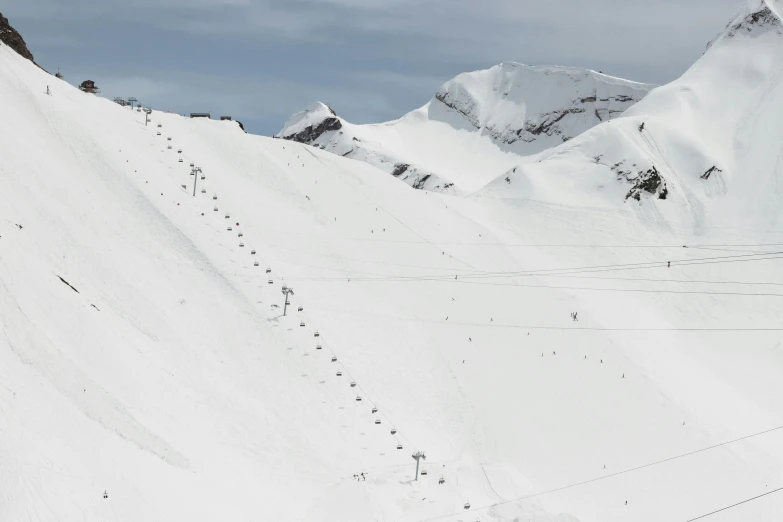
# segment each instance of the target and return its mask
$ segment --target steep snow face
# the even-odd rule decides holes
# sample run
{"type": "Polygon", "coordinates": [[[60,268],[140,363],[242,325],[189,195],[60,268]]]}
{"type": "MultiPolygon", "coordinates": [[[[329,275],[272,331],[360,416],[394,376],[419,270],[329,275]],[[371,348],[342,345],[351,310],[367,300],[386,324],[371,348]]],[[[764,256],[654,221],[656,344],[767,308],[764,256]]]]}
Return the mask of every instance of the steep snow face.
{"type": "Polygon", "coordinates": [[[781,225],[783,189],[783,128],[779,123],[783,118],[783,39],[778,0],[756,0],[746,5],[701,58],[677,81],[657,89],[614,121],[603,123],[574,140],[515,166],[480,192],[483,196],[527,198],[552,202],[561,201],[564,191],[580,197],[583,204],[616,209],[619,203],[637,210],[641,219],[653,227],[674,223],[704,231],[707,218],[735,226],[738,219],[775,228],[781,225]]]}
{"type": "Polygon", "coordinates": [[[445,84],[427,105],[393,122],[374,125],[353,125],[339,118],[324,104],[318,103],[294,115],[276,136],[312,145],[339,155],[367,162],[404,181],[415,188],[452,193],[464,193],[478,189],[498,173],[507,169],[519,161],[519,157],[539,152],[568,140],[601,122],[613,119],[646,94],[653,87],[612,77],[593,71],[561,67],[534,67],[508,62],[485,70],[462,74],[445,84]]]}
{"type": "Polygon", "coordinates": [[[642,98],[653,87],[604,75],[595,71],[561,67],[535,67],[512,63],[504,63],[487,70],[461,74],[444,85],[425,109],[429,119],[447,122],[458,128],[464,128],[486,134],[503,148],[524,155],[536,153],[569,140],[601,122],[613,119],[642,98]]]}

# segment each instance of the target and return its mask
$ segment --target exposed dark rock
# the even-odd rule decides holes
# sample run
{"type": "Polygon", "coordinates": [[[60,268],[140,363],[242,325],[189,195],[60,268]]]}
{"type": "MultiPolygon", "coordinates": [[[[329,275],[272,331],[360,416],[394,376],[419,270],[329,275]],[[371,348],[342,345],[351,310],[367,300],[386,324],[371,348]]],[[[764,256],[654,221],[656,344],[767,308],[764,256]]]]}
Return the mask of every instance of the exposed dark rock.
{"type": "Polygon", "coordinates": [[[66,285],[71,288],[74,292],[79,293],[79,291],[64,279],[60,276],[58,275],[57,277],[66,285]]]}
{"type": "Polygon", "coordinates": [[[34,59],[25,42],[21,35],[11,26],[7,18],[3,17],[0,12],[0,41],[1,41],[10,47],[21,56],[29,60],[34,62],[34,59]]]}
{"type": "Polygon", "coordinates": [[[520,129],[516,134],[520,135],[525,132],[535,136],[543,134],[551,135],[558,133],[553,127],[569,114],[577,114],[586,112],[581,108],[569,108],[548,113],[541,115],[543,117],[543,121],[535,123],[529,121],[525,123],[524,129],[520,129]]]}
{"type": "Polygon", "coordinates": [[[705,173],[700,176],[700,178],[706,180],[714,173],[719,173],[723,171],[715,166],[712,166],[711,168],[706,171],[705,172],[705,173]]]}
{"type": "Polygon", "coordinates": [[[667,199],[668,191],[665,181],[657,170],[654,166],[645,172],[640,172],[634,185],[626,196],[626,200],[632,198],[640,202],[642,191],[652,194],[657,194],[659,199],[667,199]]]}
{"type": "Polygon", "coordinates": [[[590,96],[592,97],[588,97],[580,99],[580,103],[596,102],[597,101],[597,97],[595,96],[590,96]]]}
{"type": "Polygon", "coordinates": [[[409,164],[405,164],[399,163],[401,164],[396,164],[394,169],[391,174],[396,177],[398,177],[404,173],[409,169],[410,165],[409,164]]]}
{"type": "Polygon", "coordinates": [[[769,8],[766,4],[763,8],[747,16],[741,21],[730,27],[726,36],[730,38],[744,31],[750,33],[755,28],[773,28],[780,32],[780,21],[769,8]]]}
{"type": "Polygon", "coordinates": [[[423,189],[426,182],[431,176],[430,174],[426,174],[417,180],[412,186],[415,189],[423,189]]]}
{"type": "Polygon", "coordinates": [[[481,126],[479,121],[474,114],[475,104],[463,108],[451,99],[450,93],[446,92],[438,92],[435,96],[435,98],[448,107],[463,115],[476,129],[479,129],[481,126]]]}
{"type": "MultiPolygon", "coordinates": [[[[343,127],[341,121],[336,117],[330,117],[325,119],[315,126],[311,125],[298,133],[287,136],[283,136],[283,139],[294,141],[307,144],[314,142],[316,140],[322,135],[327,132],[340,130],[343,127]]],[[[334,111],[329,110],[334,114],[334,111]]]]}

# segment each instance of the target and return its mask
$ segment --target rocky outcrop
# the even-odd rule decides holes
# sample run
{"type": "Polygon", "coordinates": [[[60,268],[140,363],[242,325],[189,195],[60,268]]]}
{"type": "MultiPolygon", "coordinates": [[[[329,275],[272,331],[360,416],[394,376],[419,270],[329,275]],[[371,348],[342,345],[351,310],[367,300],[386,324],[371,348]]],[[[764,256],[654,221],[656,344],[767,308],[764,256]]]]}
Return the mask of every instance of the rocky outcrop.
{"type": "Polygon", "coordinates": [[[766,4],[763,3],[760,9],[749,14],[739,21],[737,21],[730,25],[726,33],[726,37],[730,38],[739,34],[752,32],[756,29],[773,29],[780,33],[781,31],[781,22],[778,18],[766,4]]]}
{"type": "Polygon", "coordinates": [[[11,26],[7,18],[5,18],[0,12],[0,41],[1,41],[10,47],[21,56],[29,60],[34,62],[34,58],[21,35],[11,26]]]}
{"type": "Polygon", "coordinates": [[[706,172],[699,177],[704,180],[705,180],[709,179],[712,174],[715,173],[720,173],[723,171],[715,166],[712,166],[711,168],[706,171],[704,171],[706,172]]]}
{"type": "Polygon", "coordinates": [[[327,132],[340,130],[343,127],[341,122],[338,118],[335,117],[331,118],[327,118],[315,125],[308,126],[300,132],[287,136],[282,136],[283,139],[294,141],[301,143],[310,144],[314,142],[322,135],[327,132]]]}
{"type": "Polygon", "coordinates": [[[652,195],[657,195],[658,199],[667,199],[668,191],[665,181],[655,167],[655,166],[645,172],[640,172],[634,185],[626,196],[626,200],[630,198],[640,201],[642,192],[646,192],[652,195]]]}

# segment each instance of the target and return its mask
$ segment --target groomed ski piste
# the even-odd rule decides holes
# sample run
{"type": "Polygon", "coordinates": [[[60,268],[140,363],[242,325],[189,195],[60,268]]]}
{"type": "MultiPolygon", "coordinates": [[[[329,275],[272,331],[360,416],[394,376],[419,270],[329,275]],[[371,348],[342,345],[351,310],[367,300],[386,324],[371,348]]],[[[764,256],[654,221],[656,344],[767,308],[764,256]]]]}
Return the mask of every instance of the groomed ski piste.
{"type": "Polygon", "coordinates": [[[156,110],[149,115],[82,93],[0,45],[0,369],[0,521],[427,521],[644,522],[708,520],[777,522],[783,513],[783,484],[783,184],[781,115],[783,46],[779,0],[753,0],[682,79],[654,91],[624,115],[513,168],[474,194],[462,198],[413,189],[371,165],[288,141],[247,135],[233,122],[188,119],[156,110]],[[412,453],[425,452],[418,481],[412,453]],[[283,285],[293,290],[285,317],[283,285]]]}

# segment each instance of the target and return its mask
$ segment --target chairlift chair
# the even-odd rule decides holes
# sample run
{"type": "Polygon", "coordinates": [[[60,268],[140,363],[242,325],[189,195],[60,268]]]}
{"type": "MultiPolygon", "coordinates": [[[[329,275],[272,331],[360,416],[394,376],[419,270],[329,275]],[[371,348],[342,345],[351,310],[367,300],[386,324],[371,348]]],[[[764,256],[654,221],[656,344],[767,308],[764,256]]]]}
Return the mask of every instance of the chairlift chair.
{"type": "Polygon", "coordinates": [[[172,149],[172,146],[170,145],[169,144],[167,148],[169,149],[172,149]]]}
{"type": "Polygon", "coordinates": [[[403,449],[403,445],[402,444],[398,444],[397,447],[398,450],[402,450],[403,449]]]}
{"type": "Polygon", "coordinates": [[[167,141],[171,141],[173,139],[171,137],[167,137],[167,141]]]}
{"type": "Polygon", "coordinates": [[[427,475],[427,471],[424,469],[423,468],[420,474],[423,476],[426,476],[427,475]]]}
{"type": "Polygon", "coordinates": [[[266,268],[266,273],[271,273],[271,268],[269,267],[266,268]]]}
{"type": "Polygon", "coordinates": [[[227,229],[227,231],[231,231],[233,230],[231,226],[228,226],[227,229]]]}
{"type": "Polygon", "coordinates": [[[194,167],[194,163],[192,162],[189,164],[191,168],[194,167]]]}
{"type": "Polygon", "coordinates": [[[195,173],[192,169],[191,172],[189,174],[190,176],[194,176],[195,174],[195,173]]]}
{"type": "Polygon", "coordinates": [[[201,176],[202,181],[203,180],[205,180],[205,176],[203,173],[201,176]]]}
{"type": "Polygon", "coordinates": [[[201,191],[201,193],[206,193],[206,189],[204,188],[202,188],[201,191]]]}
{"type": "Polygon", "coordinates": [[[268,284],[273,284],[273,280],[271,279],[269,279],[268,282],[268,284]]]}
{"type": "Polygon", "coordinates": [[[316,330],[314,333],[314,337],[319,337],[320,335],[320,333],[316,330]]]}
{"type": "Polygon", "coordinates": [[[322,350],[322,346],[320,343],[318,345],[317,343],[316,350],[322,350]]]}
{"type": "Polygon", "coordinates": [[[298,309],[299,312],[303,311],[303,306],[299,306],[298,309]]]}
{"type": "Polygon", "coordinates": [[[241,231],[238,232],[238,237],[241,237],[239,238],[243,237],[243,232],[241,231]]]}
{"type": "Polygon", "coordinates": [[[445,483],[445,479],[442,477],[440,477],[438,481],[438,484],[441,485],[445,483]]]}
{"type": "Polygon", "coordinates": [[[350,384],[351,387],[356,387],[356,385],[357,385],[355,381],[352,381],[350,384]]]}
{"type": "Polygon", "coordinates": [[[337,357],[336,356],[332,356],[331,358],[331,362],[335,362],[337,361],[337,357]]]}
{"type": "Polygon", "coordinates": [[[215,200],[219,199],[218,198],[216,194],[214,194],[212,199],[215,200]]]}
{"type": "Polygon", "coordinates": [[[230,218],[230,214],[229,213],[225,213],[225,219],[229,219],[230,218]]]}
{"type": "Polygon", "coordinates": [[[240,240],[239,247],[244,247],[244,243],[241,241],[240,240]]]}
{"type": "Polygon", "coordinates": [[[467,502],[464,504],[464,508],[465,510],[469,510],[471,506],[469,502],[467,502]]]}
{"type": "Polygon", "coordinates": [[[180,159],[178,160],[180,163],[184,161],[183,160],[182,158],[178,158],[180,159]]]}
{"type": "Polygon", "coordinates": [[[160,136],[161,134],[161,132],[157,132],[157,136],[160,136]]]}
{"type": "Polygon", "coordinates": [[[337,371],[336,374],[336,376],[340,377],[341,375],[342,377],[342,373],[341,371],[337,371]]]}
{"type": "Polygon", "coordinates": [[[218,211],[218,207],[216,205],[213,210],[217,212],[218,211]]]}
{"type": "Polygon", "coordinates": [[[381,420],[376,418],[375,420],[375,424],[378,425],[382,424],[381,423],[381,420]]]}
{"type": "Polygon", "coordinates": [[[377,407],[373,407],[371,413],[373,414],[377,413],[378,409],[377,407]]]}
{"type": "Polygon", "coordinates": [[[187,188],[185,184],[183,184],[180,186],[184,189],[185,189],[187,188]]]}
{"type": "Polygon", "coordinates": [[[157,126],[158,128],[162,128],[162,124],[160,123],[158,123],[157,126]]]}
{"type": "Polygon", "coordinates": [[[182,149],[178,149],[177,153],[178,152],[180,155],[182,153],[182,149]]]}
{"type": "Polygon", "coordinates": [[[355,400],[357,401],[355,402],[361,402],[362,400],[361,396],[357,395],[355,400]]]}
{"type": "Polygon", "coordinates": [[[254,261],[254,265],[255,267],[259,266],[259,262],[257,260],[255,263],[254,261]]]}
{"type": "Polygon", "coordinates": [[[303,321],[300,322],[300,327],[304,327],[305,326],[305,322],[303,321]]]}
{"type": "Polygon", "coordinates": [[[397,430],[394,428],[391,428],[390,432],[393,436],[394,435],[397,433],[397,430]]]}

